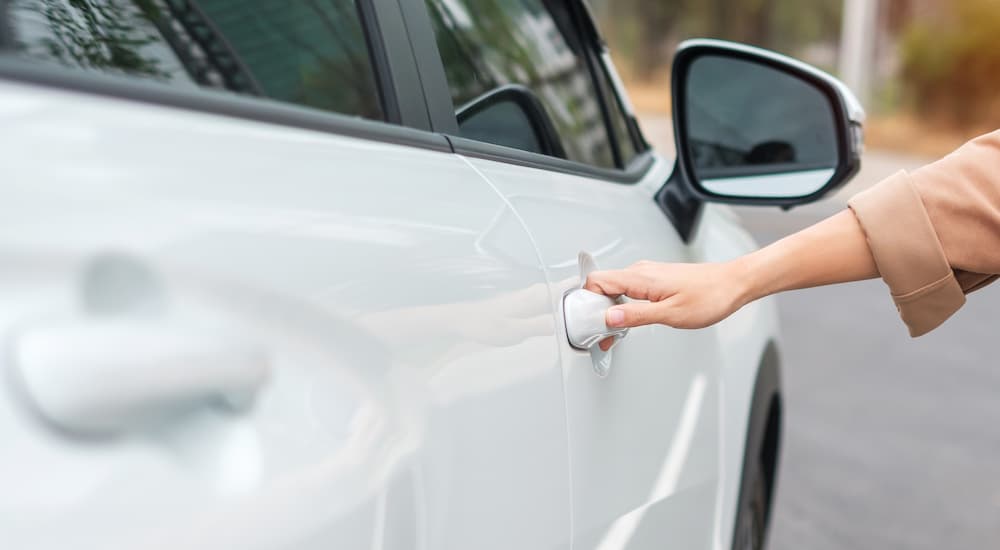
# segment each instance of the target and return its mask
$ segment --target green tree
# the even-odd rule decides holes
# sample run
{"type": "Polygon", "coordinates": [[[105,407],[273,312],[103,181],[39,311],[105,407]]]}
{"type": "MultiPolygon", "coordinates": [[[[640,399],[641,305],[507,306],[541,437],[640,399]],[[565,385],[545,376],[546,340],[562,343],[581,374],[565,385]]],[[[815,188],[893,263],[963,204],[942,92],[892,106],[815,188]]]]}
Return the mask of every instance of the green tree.
{"type": "Polygon", "coordinates": [[[23,48],[42,48],[50,58],[66,65],[118,70],[128,73],[168,79],[168,74],[161,69],[159,60],[145,53],[143,49],[158,39],[155,29],[148,21],[160,17],[159,9],[148,0],[138,0],[131,4],[119,2],[97,2],[82,0],[45,0],[13,2],[12,9],[35,12],[48,23],[47,34],[36,38],[36,44],[19,44],[23,48]]]}

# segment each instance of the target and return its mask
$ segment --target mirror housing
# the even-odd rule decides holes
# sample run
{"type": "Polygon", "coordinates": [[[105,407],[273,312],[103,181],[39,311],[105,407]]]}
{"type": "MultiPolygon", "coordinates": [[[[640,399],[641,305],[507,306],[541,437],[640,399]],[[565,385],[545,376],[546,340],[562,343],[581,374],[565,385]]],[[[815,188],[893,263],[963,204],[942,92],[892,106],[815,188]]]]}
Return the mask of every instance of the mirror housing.
{"type": "Polygon", "coordinates": [[[672,78],[673,116],[677,155],[674,178],[680,178],[699,200],[723,203],[790,207],[816,201],[847,183],[860,170],[865,112],[852,92],[836,78],[797,60],[766,50],[724,41],[700,39],[683,42],[674,59],[672,78]]]}

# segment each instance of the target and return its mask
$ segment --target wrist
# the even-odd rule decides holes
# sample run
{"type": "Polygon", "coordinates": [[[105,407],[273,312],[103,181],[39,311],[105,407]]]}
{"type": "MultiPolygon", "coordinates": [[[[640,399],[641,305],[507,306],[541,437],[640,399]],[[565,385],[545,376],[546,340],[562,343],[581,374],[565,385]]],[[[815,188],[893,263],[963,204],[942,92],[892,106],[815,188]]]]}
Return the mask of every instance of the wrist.
{"type": "Polygon", "coordinates": [[[754,252],[735,259],[730,262],[731,277],[736,286],[738,308],[771,294],[769,279],[766,275],[767,263],[760,250],[754,252]]]}

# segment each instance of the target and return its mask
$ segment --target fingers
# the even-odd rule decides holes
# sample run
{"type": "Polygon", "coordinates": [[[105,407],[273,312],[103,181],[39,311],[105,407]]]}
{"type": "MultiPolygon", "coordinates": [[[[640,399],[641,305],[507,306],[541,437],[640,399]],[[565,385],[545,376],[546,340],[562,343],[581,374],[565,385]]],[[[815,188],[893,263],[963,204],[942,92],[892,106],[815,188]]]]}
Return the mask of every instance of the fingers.
{"type": "MultiPolygon", "coordinates": [[[[614,297],[624,295],[637,300],[646,300],[646,302],[632,302],[607,309],[605,322],[607,326],[616,328],[631,327],[653,324],[665,324],[671,326],[684,323],[684,319],[676,318],[679,312],[673,307],[678,289],[678,281],[684,281],[683,266],[642,261],[635,264],[624,270],[597,271],[590,274],[584,286],[588,290],[614,297]]],[[[607,350],[610,346],[610,342],[601,342],[601,348],[607,350]]]]}
{"type": "Polygon", "coordinates": [[[661,302],[630,302],[625,304],[614,306],[607,310],[605,318],[606,325],[613,328],[634,327],[658,323],[669,324],[667,317],[668,304],[661,302]]]}
{"type": "Polygon", "coordinates": [[[623,294],[635,299],[649,299],[652,293],[651,286],[653,282],[652,277],[635,269],[630,268],[625,270],[597,271],[588,275],[584,288],[591,291],[614,297],[623,294]]]}
{"type": "Polygon", "coordinates": [[[611,349],[615,342],[615,337],[609,337],[599,342],[599,346],[601,350],[606,352],[611,349]]]}

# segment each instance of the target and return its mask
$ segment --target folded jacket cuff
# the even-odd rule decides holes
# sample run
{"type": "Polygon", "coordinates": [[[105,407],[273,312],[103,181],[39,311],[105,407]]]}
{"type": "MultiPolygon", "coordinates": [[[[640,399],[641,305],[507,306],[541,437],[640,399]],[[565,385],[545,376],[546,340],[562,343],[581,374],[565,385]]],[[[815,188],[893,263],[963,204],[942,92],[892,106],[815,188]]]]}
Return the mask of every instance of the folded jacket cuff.
{"type": "Polygon", "coordinates": [[[852,198],[849,204],[864,232],[881,277],[888,286],[904,323],[908,326],[911,336],[920,336],[936,328],[964,304],[965,296],[947,260],[936,233],[919,195],[905,172],[900,172],[852,198]]]}

